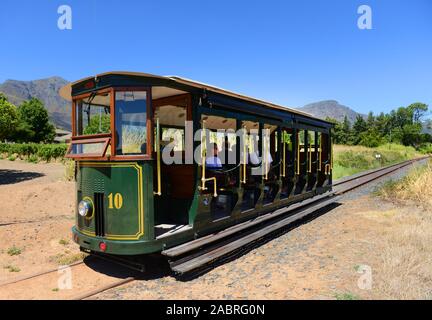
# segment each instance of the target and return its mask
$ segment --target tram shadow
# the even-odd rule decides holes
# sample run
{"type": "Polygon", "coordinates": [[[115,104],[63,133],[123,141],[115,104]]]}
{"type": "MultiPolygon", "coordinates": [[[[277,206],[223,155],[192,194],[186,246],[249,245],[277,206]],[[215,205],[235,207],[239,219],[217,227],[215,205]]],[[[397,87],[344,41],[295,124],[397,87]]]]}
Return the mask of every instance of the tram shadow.
{"type": "Polygon", "coordinates": [[[164,277],[170,274],[171,272],[169,265],[166,259],[159,255],[134,256],[129,259],[123,257],[119,259],[115,256],[96,254],[88,255],[84,260],[86,266],[99,273],[118,279],[124,279],[132,277],[138,280],[152,280],[164,277]]]}
{"type": "Polygon", "coordinates": [[[212,261],[211,264],[206,265],[184,274],[177,275],[175,276],[177,280],[184,282],[190,281],[205,275],[212,270],[220,266],[233,261],[247,254],[251,251],[258,248],[275,239],[282,236],[290,231],[310,222],[342,205],[342,204],[336,201],[323,207],[304,217],[282,228],[270,233],[256,241],[252,242],[237,250],[225,256],[212,261]]]}
{"type": "Polygon", "coordinates": [[[0,185],[3,185],[14,184],[26,181],[35,179],[46,175],[36,172],[28,172],[20,170],[4,169],[0,169],[0,185]]]}
{"type": "Polygon", "coordinates": [[[111,277],[122,279],[132,277],[137,280],[152,280],[162,278],[168,276],[173,276],[179,281],[185,282],[193,280],[202,276],[221,265],[231,262],[241,257],[275,239],[302,225],[310,222],[316,219],[341,205],[339,202],[334,202],[296,221],[261,238],[257,241],[252,242],[237,250],[227,255],[212,261],[212,263],[187,273],[178,275],[174,274],[170,268],[169,263],[165,257],[159,254],[142,256],[134,256],[126,259],[122,256],[120,261],[118,256],[114,256],[98,254],[92,254],[84,259],[84,263],[93,270],[111,277]],[[137,270],[137,266],[142,266],[142,271],[137,270]]]}

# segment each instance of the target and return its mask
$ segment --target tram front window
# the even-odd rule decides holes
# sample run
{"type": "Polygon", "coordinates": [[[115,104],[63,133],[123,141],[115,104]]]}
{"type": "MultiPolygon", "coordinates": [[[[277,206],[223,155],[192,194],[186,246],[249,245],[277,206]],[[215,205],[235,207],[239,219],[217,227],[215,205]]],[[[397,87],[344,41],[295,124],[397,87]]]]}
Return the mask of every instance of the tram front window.
{"type": "Polygon", "coordinates": [[[116,152],[117,155],[130,155],[147,154],[147,130],[146,123],[147,117],[146,113],[147,109],[147,91],[118,91],[115,95],[115,118],[116,152]]]}

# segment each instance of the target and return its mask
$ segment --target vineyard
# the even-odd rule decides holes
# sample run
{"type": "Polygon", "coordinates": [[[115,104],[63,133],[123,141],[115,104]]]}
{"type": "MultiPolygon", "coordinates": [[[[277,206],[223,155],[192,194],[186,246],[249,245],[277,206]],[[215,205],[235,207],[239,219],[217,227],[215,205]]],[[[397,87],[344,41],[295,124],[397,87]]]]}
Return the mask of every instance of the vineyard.
{"type": "Polygon", "coordinates": [[[44,161],[49,162],[53,160],[63,159],[68,147],[66,144],[48,144],[26,143],[0,143],[0,158],[6,158],[12,161],[18,158],[26,161],[35,163],[40,161],[44,161]]]}

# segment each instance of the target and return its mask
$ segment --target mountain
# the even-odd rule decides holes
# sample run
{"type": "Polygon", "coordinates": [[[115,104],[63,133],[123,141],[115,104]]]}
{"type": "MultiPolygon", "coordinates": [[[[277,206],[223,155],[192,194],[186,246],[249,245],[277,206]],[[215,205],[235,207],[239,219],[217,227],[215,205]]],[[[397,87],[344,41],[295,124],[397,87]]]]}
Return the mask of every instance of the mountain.
{"type": "Polygon", "coordinates": [[[18,106],[24,101],[33,98],[38,98],[43,102],[49,114],[51,120],[55,125],[56,127],[70,131],[71,129],[71,104],[59,96],[59,89],[70,82],[60,77],[50,77],[52,78],[30,81],[7,80],[2,84],[0,84],[0,92],[3,92],[7,96],[9,101],[17,106],[18,106]]]}
{"type": "Polygon", "coordinates": [[[350,121],[351,125],[355,122],[357,115],[362,115],[365,119],[367,116],[356,112],[352,109],[346,106],[339,104],[339,102],[334,100],[325,100],[327,101],[322,101],[309,104],[296,109],[310,114],[318,118],[324,119],[328,117],[335,119],[339,121],[343,121],[343,120],[346,115],[349,121],[350,121]]]}

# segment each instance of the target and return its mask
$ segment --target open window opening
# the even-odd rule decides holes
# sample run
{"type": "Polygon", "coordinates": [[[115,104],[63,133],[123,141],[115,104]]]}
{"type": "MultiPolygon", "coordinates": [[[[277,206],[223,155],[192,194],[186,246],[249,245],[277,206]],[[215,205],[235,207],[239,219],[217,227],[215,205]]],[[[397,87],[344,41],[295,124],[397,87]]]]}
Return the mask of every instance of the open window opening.
{"type": "Polygon", "coordinates": [[[267,158],[263,158],[264,163],[263,164],[265,168],[263,169],[268,172],[264,176],[264,191],[263,204],[265,205],[273,203],[279,191],[279,187],[278,182],[280,172],[281,160],[279,156],[279,152],[278,147],[279,142],[278,131],[277,132],[278,127],[274,125],[266,124],[264,126],[264,139],[262,149],[263,147],[263,154],[267,153],[267,158]]]}
{"type": "Polygon", "coordinates": [[[304,191],[307,181],[307,174],[308,168],[307,169],[308,162],[307,164],[308,156],[308,149],[307,145],[308,143],[307,134],[307,130],[297,130],[297,152],[296,159],[297,157],[296,169],[297,181],[295,189],[295,194],[300,194],[304,191]]]}
{"type": "Polygon", "coordinates": [[[243,195],[243,200],[241,210],[244,211],[254,209],[262,193],[261,188],[262,175],[257,175],[253,174],[252,170],[258,171],[261,164],[260,157],[260,126],[259,122],[243,121],[242,124],[243,129],[247,132],[246,138],[247,152],[246,176],[244,178],[244,182],[243,186],[244,190],[243,195]]]}
{"type": "Polygon", "coordinates": [[[282,132],[281,151],[281,158],[282,162],[281,164],[282,186],[280,197],[281,199],[285,199],[289,197],[292,193],[295,185],[295,156],[295,138],[294,129],[290,128],[282,128],[282,132]]]}
{"type": "Polygon", "coordinates": [[[213,220],[218,220],[230,216],[238,201],[238,195],[236,189],[238,183],[238,179],[240,164],[240,160],[238,156],[238,151],[236,131],[237,122],[236,119],[210,115],[202,115],[201,124],[206,131],[205,170],[206,188],[202,193],[214,193],[215,187],[217,191],[217,197],[213,196],[210,205],[211,215],[213,220]]]}

